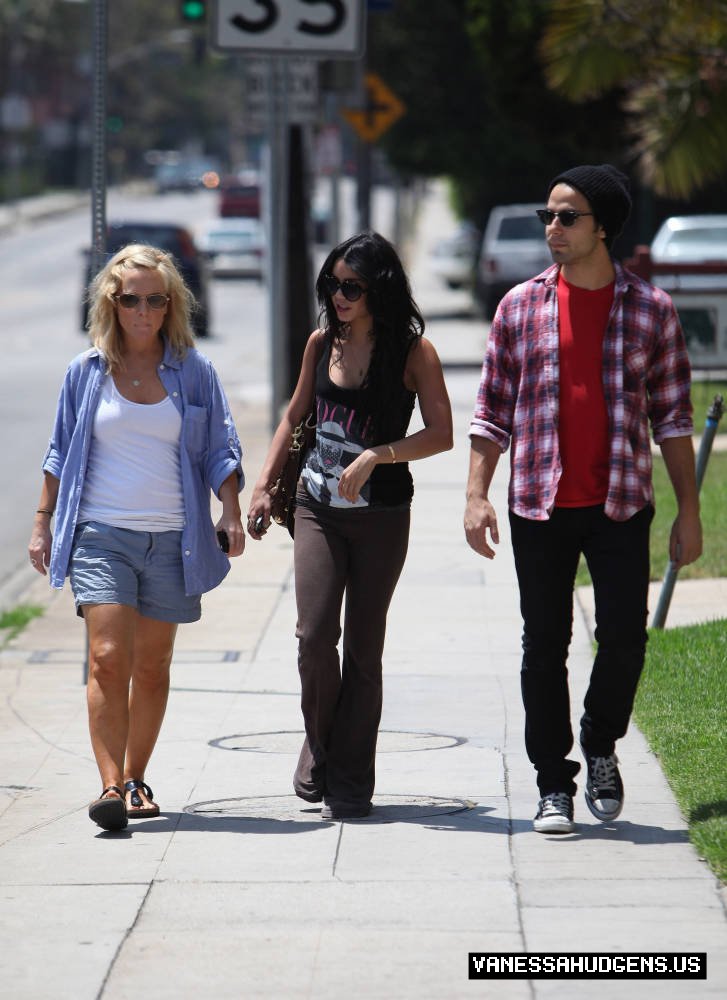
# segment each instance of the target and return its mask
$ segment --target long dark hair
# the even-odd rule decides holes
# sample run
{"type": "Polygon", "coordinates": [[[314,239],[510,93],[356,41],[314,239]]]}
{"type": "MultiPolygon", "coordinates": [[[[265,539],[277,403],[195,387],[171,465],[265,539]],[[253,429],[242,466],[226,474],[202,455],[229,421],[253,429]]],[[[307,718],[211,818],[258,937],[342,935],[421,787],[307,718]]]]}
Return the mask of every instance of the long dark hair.
{"type": "Polygon", "coordinates": [[[319,325],[326,334],[329,344],[335,342],[340,346],[346,327],[339,319],[323,280],[341,259],[367,283],[367,308],[371,315],[374,343],[369,370],[364,386],[372,420],[373,444],[401,436],[402,403],[407,391],[403,383],[403,376],[409,351],[422,335],[426,324],[412,296],[409,281],[394,246],[378,233],[366,231],[349,238],[332,249],[322,266],[316,282],[316,293],[320,308],[319,325]]]}

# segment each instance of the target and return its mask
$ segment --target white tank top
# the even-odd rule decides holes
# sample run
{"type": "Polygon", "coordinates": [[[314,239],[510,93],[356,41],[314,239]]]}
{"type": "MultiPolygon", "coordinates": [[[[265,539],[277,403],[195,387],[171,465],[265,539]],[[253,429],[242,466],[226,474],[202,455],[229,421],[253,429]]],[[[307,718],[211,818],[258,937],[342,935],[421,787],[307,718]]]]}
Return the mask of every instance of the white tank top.
{"type": "Polygon", "coordinates": [[[112,376],[107,375],[95,416],[88,462],[79,512],[79,522],[95,520],[118,527],[144,531],[182,530],[185,522],[179,454],[181,417],[169,396],[157,404],[138,404],[124,398],[117,389],[112,376]]]}

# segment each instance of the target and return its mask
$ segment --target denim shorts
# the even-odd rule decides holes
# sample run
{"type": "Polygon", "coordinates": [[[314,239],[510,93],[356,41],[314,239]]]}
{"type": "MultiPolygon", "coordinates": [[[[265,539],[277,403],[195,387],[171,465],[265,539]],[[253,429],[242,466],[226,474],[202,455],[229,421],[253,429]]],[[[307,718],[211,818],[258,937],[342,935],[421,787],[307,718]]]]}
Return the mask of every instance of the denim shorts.
{"type": "Polygon", "coordinates": [[[180,531],[147,532],[115,527],[101,522],[91,521],[79,525],[75,533],[70,565],[70,580],[78,615],[82,616],[81,606],[88,604],[121,604],[133,607],[143,616],[170,623],[187,623],[199,620],[201,616],[201,595],[185,595],[180,531]]]}

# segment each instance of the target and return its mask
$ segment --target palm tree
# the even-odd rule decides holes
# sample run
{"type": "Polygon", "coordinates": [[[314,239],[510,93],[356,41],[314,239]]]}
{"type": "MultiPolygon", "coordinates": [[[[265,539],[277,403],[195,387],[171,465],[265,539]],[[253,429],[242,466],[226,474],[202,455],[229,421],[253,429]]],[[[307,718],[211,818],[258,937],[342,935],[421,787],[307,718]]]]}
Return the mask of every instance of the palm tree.
{"type": "Polygon", "coordinates": [[[723,0],[552,0],[541,47],[548,86],[572,100],[580,101],[613,93],[619,96],[627,119],[627,132],[632,138],[631,152],[643,181],[660,195],[685,198],[727,172],[727,2],[723,0]]]}

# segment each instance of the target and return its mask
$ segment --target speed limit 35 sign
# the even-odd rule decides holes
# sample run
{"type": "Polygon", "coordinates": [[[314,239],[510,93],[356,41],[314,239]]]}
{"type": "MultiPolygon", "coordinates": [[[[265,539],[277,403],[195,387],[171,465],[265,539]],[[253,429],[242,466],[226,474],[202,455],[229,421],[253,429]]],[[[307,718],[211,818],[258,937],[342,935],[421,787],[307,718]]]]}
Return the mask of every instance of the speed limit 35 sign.
{"type": "Polygon", "coordinates": [[[218,49],[224,52],[253,50],[258,53],[299,54],[311,57],[334,58],[356,58],[364,53],[364,8],[367,0],[217,0],[212,29],[212,43],[218,49]]]}

